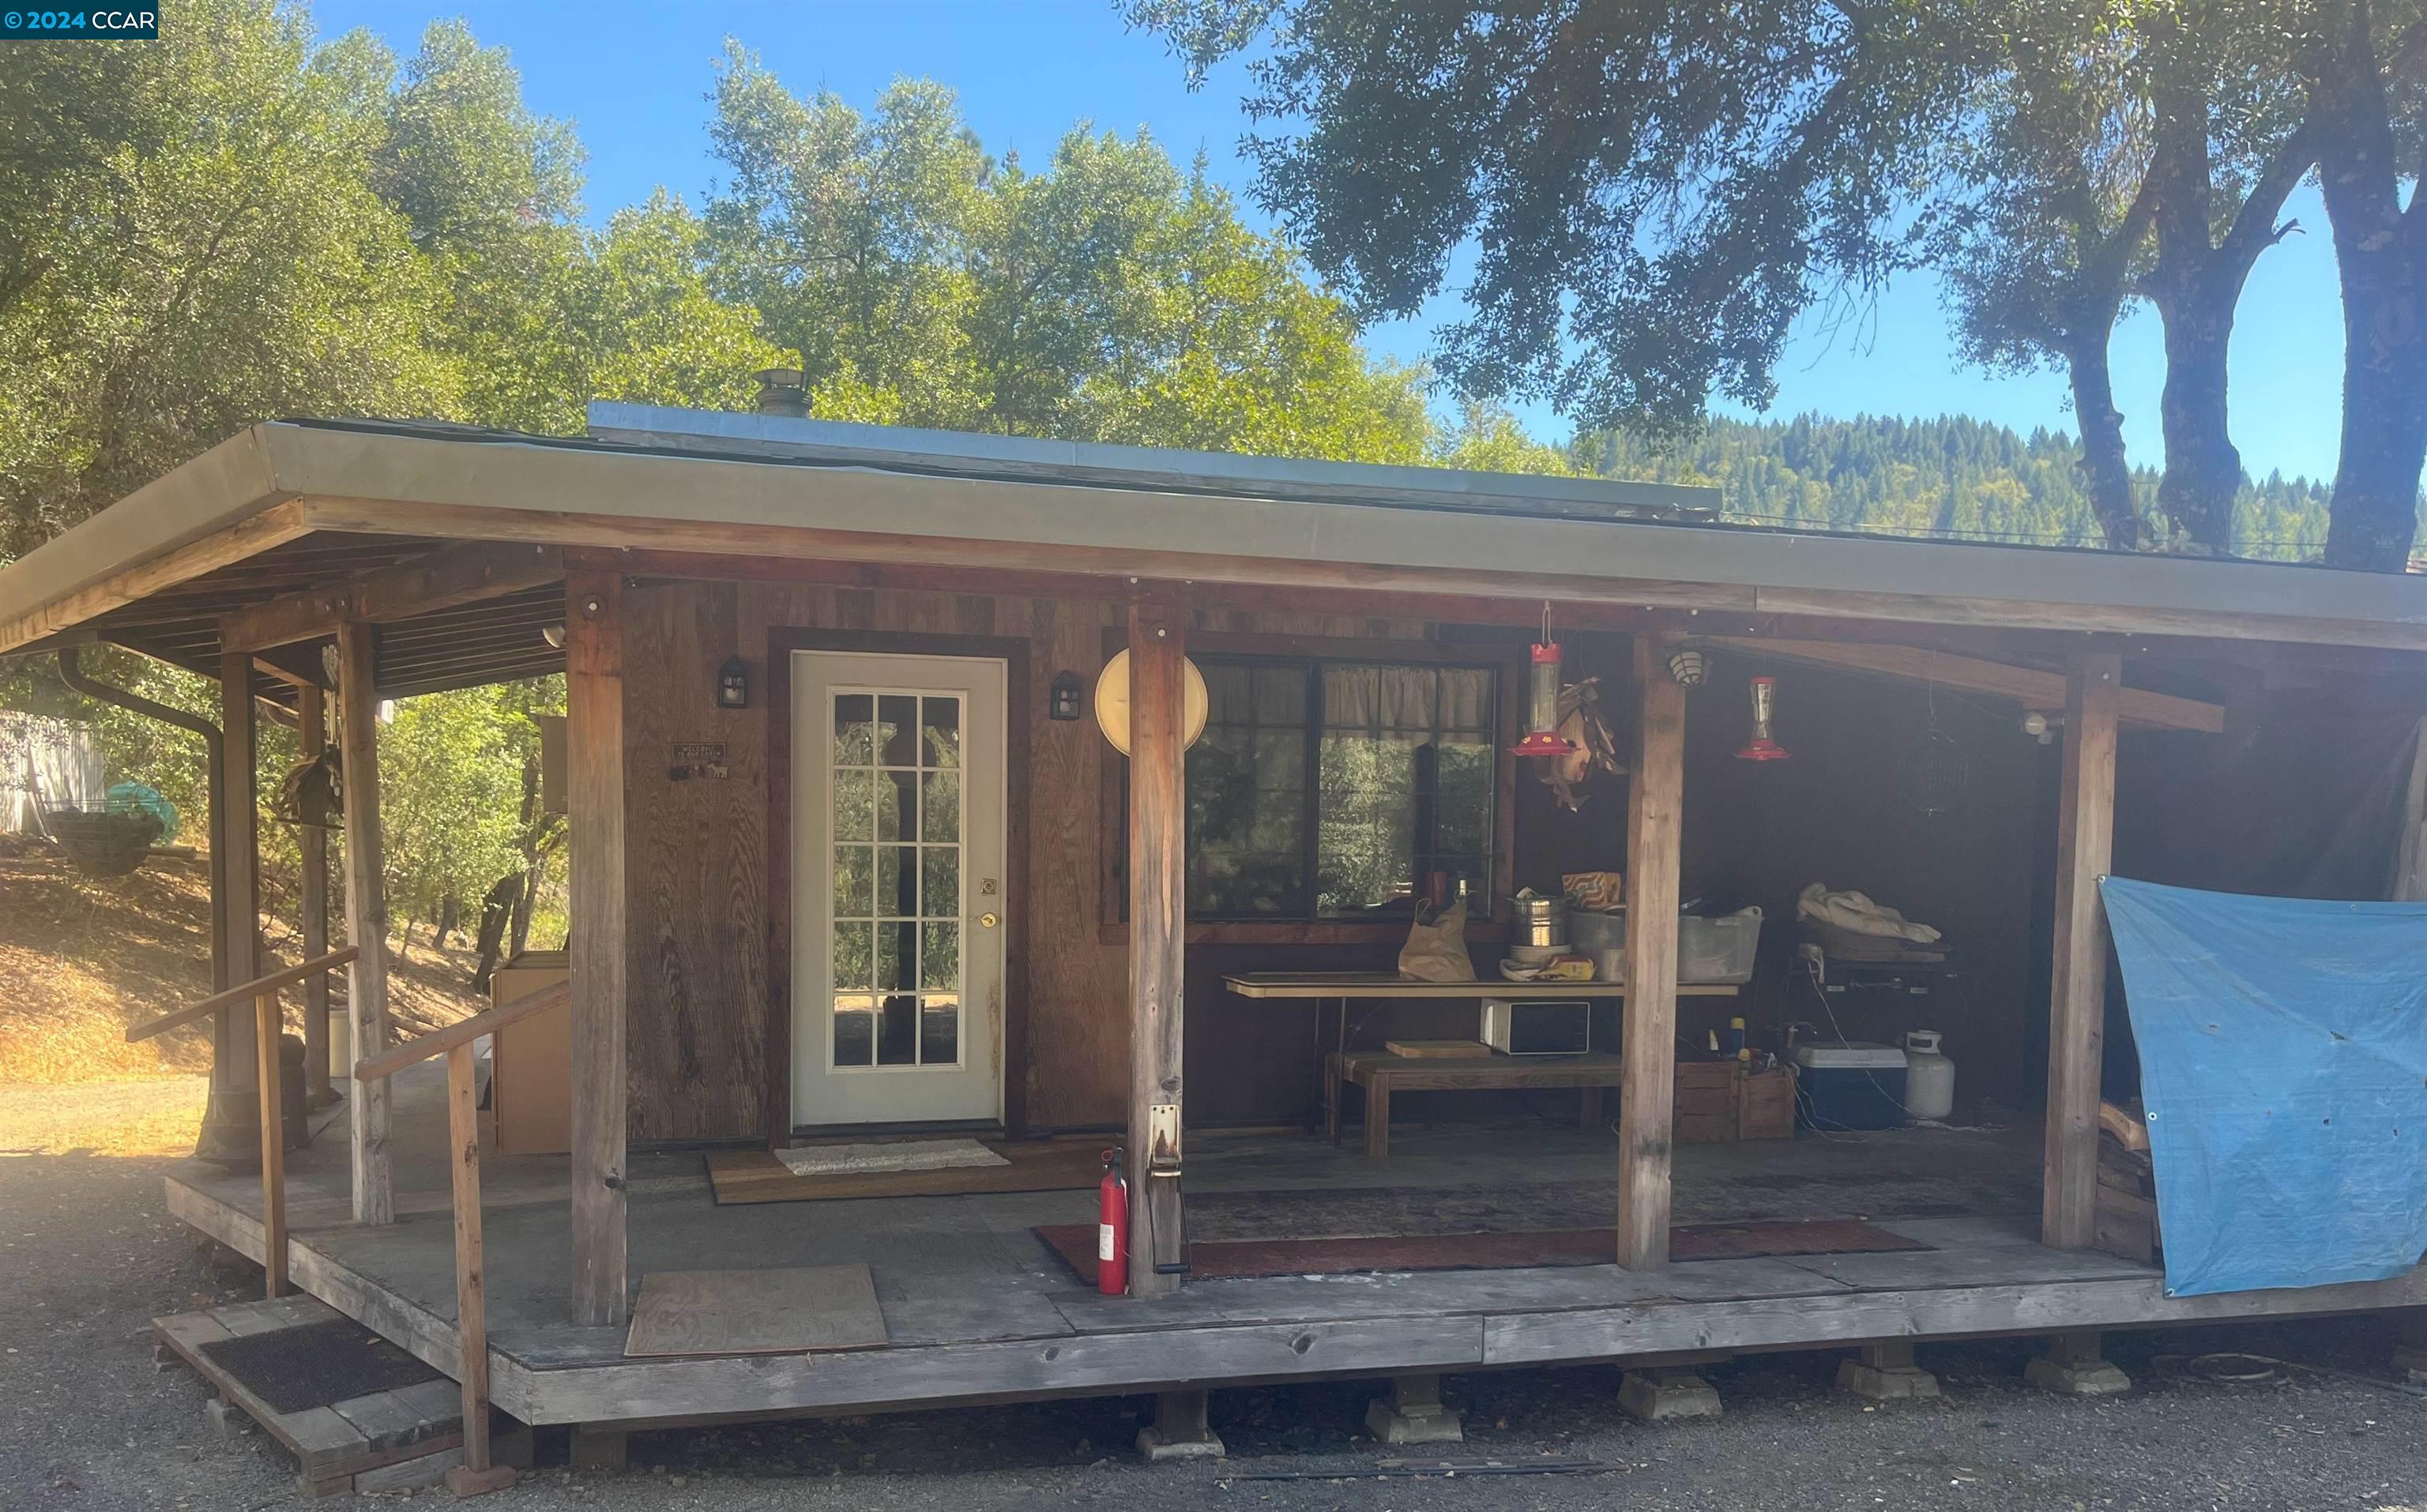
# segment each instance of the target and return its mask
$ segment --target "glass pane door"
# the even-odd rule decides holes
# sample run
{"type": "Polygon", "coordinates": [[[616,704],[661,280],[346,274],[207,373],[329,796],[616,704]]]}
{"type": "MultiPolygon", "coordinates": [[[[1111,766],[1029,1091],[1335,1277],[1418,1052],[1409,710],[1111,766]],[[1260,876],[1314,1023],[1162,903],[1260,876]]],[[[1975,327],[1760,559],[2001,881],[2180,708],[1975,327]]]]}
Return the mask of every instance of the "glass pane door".
{"type": "Polygon", "coordinates": [[[965,841],[961,798],[965,699],[963,693],[838,688],[829,692],[832,738],[829,782],[833,809],[831,1065],[837,1072],[964,1065],[962,901],[965,841]]]}

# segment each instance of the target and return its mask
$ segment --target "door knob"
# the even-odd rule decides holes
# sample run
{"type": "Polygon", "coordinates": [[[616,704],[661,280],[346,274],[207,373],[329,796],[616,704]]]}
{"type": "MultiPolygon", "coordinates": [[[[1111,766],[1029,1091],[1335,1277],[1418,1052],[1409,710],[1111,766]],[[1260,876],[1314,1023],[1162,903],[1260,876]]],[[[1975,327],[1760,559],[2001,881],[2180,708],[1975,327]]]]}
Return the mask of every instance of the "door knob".
{"type": "Polygon", "coordinates": [[[992,929],[996,927],[999,921],[998,915],[991,911],[980,914],[979,920],[981,926],[987,929],[992,929]]]}

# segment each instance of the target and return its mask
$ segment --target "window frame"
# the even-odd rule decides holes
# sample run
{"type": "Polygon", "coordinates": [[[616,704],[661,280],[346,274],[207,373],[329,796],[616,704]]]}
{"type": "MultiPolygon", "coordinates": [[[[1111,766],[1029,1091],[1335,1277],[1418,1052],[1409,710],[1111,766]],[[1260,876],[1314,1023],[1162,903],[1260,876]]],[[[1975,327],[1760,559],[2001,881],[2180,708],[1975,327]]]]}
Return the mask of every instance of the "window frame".
{"type": "MultiPolygon", "coordinates": [[[[1521,763],[1507,752],[1515,742],[1527,666],[1524,638],[1517,632],[1479,634],[1470,641],[1341,638],[1211,631],[1191,634],[1186,652],[1201,662],[1302,666],[1309,672],[1306,833],[1303,842],[1308,857],[1306,912],[1287,915],[1188,913],[1185,936],[1190,943],[1364,943],[1405,938],[1409,919],[1325,916],[1315,912],[1314,864],[1320,839],[1321,665],[1334,663],[1479,670],[1491,674],[1494,760],[1487,886],[1482,909],[1469,919],[1468,938],[1488,941],[1507,937],[1507,921],[1493,915],[1492,904],[1513,891],[1516,789],[1521,763]]],[[[1106,944],[1127,940],[1127,762],[1109,748],[1102,796],[1103,867],[1099,936],[1106,944]]],[[[1106,658],[1127,646],[1125,630],[1108,628],[1103,639],[1106,658]]]]}

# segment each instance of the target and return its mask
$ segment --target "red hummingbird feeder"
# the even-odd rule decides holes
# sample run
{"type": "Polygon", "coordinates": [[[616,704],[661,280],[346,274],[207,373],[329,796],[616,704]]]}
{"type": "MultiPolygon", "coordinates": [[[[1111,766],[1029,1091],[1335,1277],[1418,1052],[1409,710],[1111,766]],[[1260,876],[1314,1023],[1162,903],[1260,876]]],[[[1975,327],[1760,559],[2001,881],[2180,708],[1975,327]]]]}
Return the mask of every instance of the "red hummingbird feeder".
{"type": "Polygon", "coordinates": [[[1542,638],[1531,649],[1528,715],[1529,731],[1510,753],[1521,757],[1556,757],[1574,755],[1581,747],[1558,734],[1562,661],[1560,647],[1552,637],[1550,605],[1544,603],[1542,638]]]}
{"type": "Polygon", "coordinates": [[[1763,762],[1788,759],[1790,753],[1773,739],[1772,726],[1774,714],[1776,678],[1772,675],[1762,675],[1751,677],[1752,737],[1748,744],[1735,753],[1736,759],[1763,762]]]}

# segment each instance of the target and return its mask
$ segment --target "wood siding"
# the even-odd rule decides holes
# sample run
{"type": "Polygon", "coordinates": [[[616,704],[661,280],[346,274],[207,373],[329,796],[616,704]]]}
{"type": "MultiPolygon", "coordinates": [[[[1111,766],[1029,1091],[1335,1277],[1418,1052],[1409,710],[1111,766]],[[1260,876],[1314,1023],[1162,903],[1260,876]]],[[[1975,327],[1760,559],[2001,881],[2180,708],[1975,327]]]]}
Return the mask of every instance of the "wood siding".
{"type": "MultiPolygon", "coordinates": [[[[1012,795],[1032,816],[1025,856],[1012,858],[1027,912],[1027,958],[1009,963],[1027,984],[1026,1052],[1007,1098],[1034,1129],[1118,1125],[1124,1114],[1128,1056],[1126,947],[1101,929],[1104,785],[1115,755],[1088,718],[1060,723],[1043,717],[1052,676],[1074,671],[1091,687],[1126,609],[1113,600],[985,595],[770,582],[652,581],[643,577],[625,593],[632,1138],[648,1143],[752,1139],[764,1133],[769,1066],[769,634],[782,628],[1026,639],[1031,646],[1026,687],[1010,690],[1030,710],[1027,791],[1012,795]],[[672,778],[674,744],[721,744],[726,776],[672,778]],[[715,670],[734,655],[747,666],[754,698],[746,710],[716,707],[715,670]]],[[[1188,1049],[1208,1123],[1298,1116],[1307,1098],[1294,1073],[1309,1041],[1304,1012],[1239,1004],[1195,969],[1201,950],[1191,950],[1188,1049]],[[1248,1074],[1278,1054],[1293,1075],[1248,1074]]],[[[1438,631],[1421,621],[1276,612],[1197,611],[1193,629],[1348,641],[1423,640],[1438,631]]],[[[1394,951],[1371,945],[1355,951],[1297,948],[1328,962],[1394,951]]],[[[1230,947],[1219,953],[1267,962],[1263,947],[1230,947]]]]}

